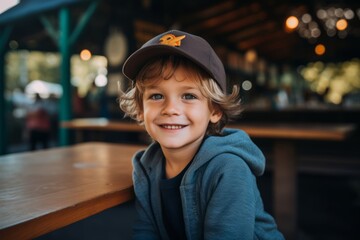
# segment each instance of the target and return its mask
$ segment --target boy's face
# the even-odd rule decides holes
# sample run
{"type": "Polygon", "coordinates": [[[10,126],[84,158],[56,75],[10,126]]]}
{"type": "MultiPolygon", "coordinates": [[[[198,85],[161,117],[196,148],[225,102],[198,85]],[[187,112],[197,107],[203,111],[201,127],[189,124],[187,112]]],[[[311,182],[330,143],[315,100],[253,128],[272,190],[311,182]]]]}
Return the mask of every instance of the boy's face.
{"type": "Polygon", "coordinates": [[[170,79],[156,81],[145,88],[143,99],[143,111],[139,115],[140,120],[143,120],[146,129],[150,136],[161,145],[163,149],[186,149],[189,147],[195,149],[199,147],[208,127],[209,122],[215,123],[219,121],[222,115],[220,112],[210,109],[207,98],[202,95],[198,85],[193,80],[186,77],[184,68],[179,67],[170,79]]]}

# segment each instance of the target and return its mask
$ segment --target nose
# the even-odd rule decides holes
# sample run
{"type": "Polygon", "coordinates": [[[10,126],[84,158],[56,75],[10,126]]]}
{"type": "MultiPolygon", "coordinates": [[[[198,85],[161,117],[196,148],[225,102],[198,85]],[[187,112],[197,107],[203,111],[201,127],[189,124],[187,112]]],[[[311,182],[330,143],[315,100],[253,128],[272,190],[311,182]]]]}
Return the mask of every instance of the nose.
{"type": "Polygon", "coordinates": [[[164,115],[179,115],[180,111],[180,103],[174,99],[166,99],[164,102],[163,108],[161,114],[164,115]]]}

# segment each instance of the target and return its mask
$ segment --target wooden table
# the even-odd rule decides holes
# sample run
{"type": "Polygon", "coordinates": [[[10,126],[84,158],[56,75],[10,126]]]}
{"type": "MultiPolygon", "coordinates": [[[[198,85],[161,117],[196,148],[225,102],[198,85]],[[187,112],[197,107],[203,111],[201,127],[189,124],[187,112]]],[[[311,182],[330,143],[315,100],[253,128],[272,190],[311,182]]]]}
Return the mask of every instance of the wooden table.
{"type": "Polygon", "coordinates": [[[227,127],[241,129],[248,133],[251,137],[256,138],[282,139],[303,140],[315,140],[338,141],[343,141],[355,130],[356,126],[352,124],[273,124],[275,123],[269,124],[231,124],[227,127]]]}
{"type": "MultiPolygon", "coordinates": [[[[78,119],[74,119],[70,121],[61,122],[61,127],[70,129],[75,130],[75,142],[84,142],[84,132],[87,131],[98,131],[96,132],[109,131],[132,132],[145,133],[145,128],[139,125],[134,122],[126,121],[111,121],[105,118],[82,118],[78,119]]],[[[99,137],[98,135],[96,139],[103,140],[101,133],[99,137]]]]}
{"type": "Polygon", "coordinates": [[[126,121],[111,121],[105,118],[81,118],[77,119],[74,119],[70,121],[66,121],[61,123],[61,127],[66,128],[78,130],[91,130],[112,131],[124,131],[143,132],[145,131],[144,127],[143,127],[139,125],[134,122],[126,121]]]}
{"type": "MultiPolygon", "coordinates": [[[[273,200],[274,216],[280,229],[286,237],[286,239],[294,239],[297,231],[297,168],[296,145],[295,140],[344,141],[356,128],[356,125],[346,124],[231,124],[227,127],[241,129],[248,133],[253,138],[261,138],[273,140],[274,175],[273,182],[273,200]]],[[[62,123],[62,127],[78,130],[126,131],[130,131],[141,132],[146,130],[142,127],[132,122],[121,122],[111,121],[104,119],[76,119],[72,121],[62,123]]]]}
{"type": "Polygon", "coordinates": [[[132,169],[131,158],[136,151],[145,147],[141,146],[101,143],[86,143],[62,148],[56,148],[40,151],[7,155],[0,157],[0,239],[31,239],[67,225],[134,198],[132,182],[132,169]]]}

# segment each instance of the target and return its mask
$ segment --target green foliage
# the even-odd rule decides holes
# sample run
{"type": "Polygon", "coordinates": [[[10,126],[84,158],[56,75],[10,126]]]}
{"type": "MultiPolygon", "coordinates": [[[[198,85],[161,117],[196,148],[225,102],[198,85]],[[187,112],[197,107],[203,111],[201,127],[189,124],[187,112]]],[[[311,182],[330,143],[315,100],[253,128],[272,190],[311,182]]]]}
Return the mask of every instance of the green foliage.
{"type": "Polygon", "coordinates": [[[8,90],[12,90],[16,88],[22,88],[29,82],[33,80],[43,80],[49,82],[58,83],[60,78],[59,66],[60,64],[60,57],[58,53],[29,52],[25,50],[20,51],[12,51],[8,52],[5,58],[5,71],[6,85],[8,90]]]}

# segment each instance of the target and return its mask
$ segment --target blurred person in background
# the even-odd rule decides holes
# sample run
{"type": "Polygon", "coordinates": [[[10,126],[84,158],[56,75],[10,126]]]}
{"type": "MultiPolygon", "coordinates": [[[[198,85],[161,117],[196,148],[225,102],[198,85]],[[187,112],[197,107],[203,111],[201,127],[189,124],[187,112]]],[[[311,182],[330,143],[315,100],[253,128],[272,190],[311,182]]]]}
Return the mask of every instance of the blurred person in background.
{"type": "Polygon", "coordinates": [[[37,148],[37,144],[40,143],[44,149],[48,148],[48,144],[50,137],[51,122],[50,115],[47,110],[45,106],[43,101],[39,95],[40,94],[36,94],[35,99],[35,103],[29,107],[26,118],[26,127],[28,135],[29,143],[29,147],[31,151],[35,150],[37,148]]]}

